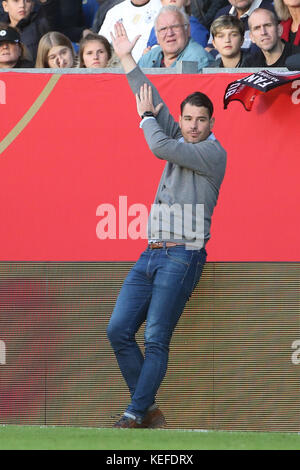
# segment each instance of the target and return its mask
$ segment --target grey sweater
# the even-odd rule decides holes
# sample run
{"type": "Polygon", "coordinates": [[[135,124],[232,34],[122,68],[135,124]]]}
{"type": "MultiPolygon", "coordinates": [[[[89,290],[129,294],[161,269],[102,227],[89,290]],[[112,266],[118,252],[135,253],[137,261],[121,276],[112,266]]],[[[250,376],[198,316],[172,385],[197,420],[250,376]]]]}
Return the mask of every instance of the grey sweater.
{"type": "MultiPolygon", "coordinates": [[[[149,238],[157,240],[172,241],[185,243],[187,248],[193,248],[198,249],[206,243],[210,237],[211,218],[218,198],[220,186],[224,177],[226,165],[226,152],[212,134],[204,141],[194,144],[185,142],[182,137],[180,127],[174,120],[165,103],[156,119],[152,118],[146,119],[142,122],[142,127],[146,141],[150,149],[156,157],[167,161],[156,194],[149,218],[148,229],[149,238]],[[168,210],[172,205],[172,211],[168,210]],[[191,225],[189,218],[192,218],[191,225]]],[[[147,78],[138,66],[127,75],[128,80],[133,93],[138,93],[141,86],[146,82],[152,86],[154,106],[163,101],[155,87],[147,78]]]]}

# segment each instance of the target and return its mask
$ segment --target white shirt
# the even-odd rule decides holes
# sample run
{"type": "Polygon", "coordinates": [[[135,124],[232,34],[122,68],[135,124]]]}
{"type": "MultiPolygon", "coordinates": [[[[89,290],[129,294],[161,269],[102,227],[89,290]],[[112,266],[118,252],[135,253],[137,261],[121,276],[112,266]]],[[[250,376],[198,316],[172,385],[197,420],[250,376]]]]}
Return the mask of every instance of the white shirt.
{"type": "Polygon", "coordinates": [[[114,33],[114,26],[117,21],[122,21],[126,30],[129,40],[133,40],[139,33],[141,36],[134,48],[132,54],[136,62],[140,59],[144,50],[147,46],[147,42],[152,28],[154,25],[154,21],[162,5],[160,0],[150,0],[147,4],[140,6],[133,5],[130,0],[124,0],[124,1],[116,5],[109,10],[101,27],[98,34],[103,35],[111,42],[110,32],[114,33]]]}
{"type": "MultiPolygon", "coordinates": [[[[262,2],[262,0],[254,0],[250,7],[240,18],[243,18],[247,16],[250,16],[252,12],[256,9],[260,7],[260,5],[262,2]]],[[[236,9],[233,5],[229,12],[230,15],[236,15],[236,9]]]]}

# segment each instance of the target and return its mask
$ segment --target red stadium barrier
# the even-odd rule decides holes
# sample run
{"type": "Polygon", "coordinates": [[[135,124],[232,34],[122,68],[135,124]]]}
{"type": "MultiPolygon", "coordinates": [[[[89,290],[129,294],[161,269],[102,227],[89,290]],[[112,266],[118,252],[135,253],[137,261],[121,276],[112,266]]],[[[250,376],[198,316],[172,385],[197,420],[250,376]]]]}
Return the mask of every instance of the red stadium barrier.
{"type": "MultiPolygon", "coordinates": [[[[135,102],[124,75],[110,74],[56,75],[40,73],[5,72],[0,77],[0,348],[0,424],[110,426],[115,420],[112,416],[126,409],[129,396],[106,335],[106,327],[119,290],[130,267],[146,244],[146,239],[135,239],[132,230],[138,213],[150,209],[164,164],[150,153],[140,129],[135,102]],[[110,212],[113,238],[100,240],[104,209],[110,212]]],[[[248,113],[240,103],[234,101],[224,111],[223,98],[227,85],[243,74],[215,74],[211,75],[150,75],[176,119],[179,112],[179,103],[187,94],[197,90],[207,93],[215,104],[215,134],[228,151],[228,167],[212,223],[212,238],[208,245],[208,262],[199,284],[187,305],[173,338],[168,372],[157,398],[171,428],[300,432],[299,364],[299,291],[300,261],[298,208],[300,199],[299,179],[298,120],[300,108],[300,79],[256,97],[252,110],[248,113]]],[[[142,329],[136,337],[143,349],[142,329]]]]}
{"type": "MultiPolygon", "coordinates": [[[[136,111],[135,101],[123,74],[59,75],[11,72],[0,75],[0,109],[1,117],[0,140],[0,233],[0,261],[134,261],[146,243],[145,239],[132,239],[119,224],[120,200],[129,224],[137,217],[128,211],[135,203],[150,208],[164,163],[153,156],[145,143],[136,111]],[[116,239],[100,240],[97,235],[97,227],[101,219],[101,204],[109,204],[115,208],[116,239]]],[[[300,107],[300,80],[295,81],[258,97],[251,112],[246,112],[240,103],[232,102],[227,110],[223,110],[223,96],[227,85],[243,74],[215,74],[211,75],[156,75],[150,76],[176,119],[180,101],[189,93],[199,89],[208,94],[214,102],[216,122],[214,132],[228,152],[228,164],[227,171],[213,219],[211,240],[208,245],[208,261],[300,261],[299,231],[300,225],[298,210],[300,199],[299,173],[300,169],[298,127],[300,107]]]]}

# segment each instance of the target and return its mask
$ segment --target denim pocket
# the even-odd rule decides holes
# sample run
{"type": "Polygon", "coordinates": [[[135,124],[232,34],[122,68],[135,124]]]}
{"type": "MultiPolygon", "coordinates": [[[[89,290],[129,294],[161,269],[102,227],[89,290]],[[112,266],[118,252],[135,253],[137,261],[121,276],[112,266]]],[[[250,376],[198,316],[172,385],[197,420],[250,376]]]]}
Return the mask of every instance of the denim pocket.
{"type": "Polygon", "coordinates": [[[183,264],[187,266],[190,266],[193,255],[193,252],[180,247],[179,249],[177,248],[172,247],[166,249],[166,257],[172,261],[183,264]]]}
{"type": "Polygon", "coordinates": [[[198,257],[194,274],[194,279],[191,292],[192,293],[196,287],[200,279],[206,260],[207,255],[205,250],[201,250],[198,254],[198,257]]]}
{"type": "Polygon", "coordinates": [[[165,273],[171,274],[174,280],[177,276],[177,280],[182,287],[185,287],[186,282],[190,283],[189,280],[192,266],[193,254],[192,252],[181,247],[177,248],[171,247],[166,250],[166,263],[164,269],[165,273]]]}

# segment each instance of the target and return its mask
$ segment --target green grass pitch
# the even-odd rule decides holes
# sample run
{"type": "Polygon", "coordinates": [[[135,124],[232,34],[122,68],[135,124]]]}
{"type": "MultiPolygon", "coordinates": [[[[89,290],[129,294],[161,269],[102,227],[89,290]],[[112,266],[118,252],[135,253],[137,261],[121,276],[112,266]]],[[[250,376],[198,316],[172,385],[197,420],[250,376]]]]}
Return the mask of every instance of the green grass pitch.
{"type": "Polygon", "coordinates": [[[295,450],[300,449],[300,433],[232,432],[214,431],[180,430],[120,429],[88,428],[56,426],[28,426],[0,425],[0,450],[135,450],[295,450]]]}

